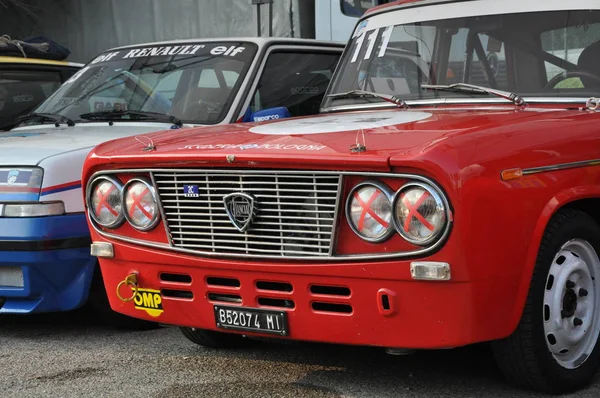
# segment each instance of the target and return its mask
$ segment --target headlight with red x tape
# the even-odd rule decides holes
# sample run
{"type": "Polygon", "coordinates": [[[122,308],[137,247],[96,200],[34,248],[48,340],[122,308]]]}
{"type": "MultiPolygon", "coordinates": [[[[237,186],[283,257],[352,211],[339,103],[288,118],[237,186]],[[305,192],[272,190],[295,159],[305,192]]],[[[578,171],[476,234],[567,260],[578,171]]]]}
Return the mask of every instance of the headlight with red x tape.
{"type": "Polygon", "coordinates": [[[397,231],[404,239],[413,244],[422,246],[427,245],[439,238],[443,231],[447,220],[446,214],[447,210],[441,197],[434,188],[426,184],[418,182],[410,182],[401,187],[396,194],[393,201],[394,211],[394,223],[397,231]]]}
{"type": "Polygon", "coordinates": [[[122,185],[117,179],[107,176],[100,176],[93,183],[89,185],[86,197],[88,201],[88,206],[90,214],[94,221],[100,225],[107,228],[117,228],[123,223],[124,219],[122,195],[122,185]]]}
{"type": "Polygon", "coordinates": [[[408,182],[395,192],[383,182],[368,180],[358,184],[350,191],[346,204],[346,217],[353,232],[362,239],[370,243],[379,243],[388,240],[395,231],[406,241],[416,246],[426,246],[435,242],[442,236],[448,221],[447,213],[448,209],[446,203],[437,189],[430,185],[422,182],[408,182]]]}
{"type": "Polygon", "coordinates": [[[155,190],[149,182],[144,179],[136,178],[127,182],[123,190],[123,202],[125,206],[125,210],[124,215],[128,222],[135,228],[141,231],[147,231],[155,227],[159,220],[159,214],[155,190]]]}

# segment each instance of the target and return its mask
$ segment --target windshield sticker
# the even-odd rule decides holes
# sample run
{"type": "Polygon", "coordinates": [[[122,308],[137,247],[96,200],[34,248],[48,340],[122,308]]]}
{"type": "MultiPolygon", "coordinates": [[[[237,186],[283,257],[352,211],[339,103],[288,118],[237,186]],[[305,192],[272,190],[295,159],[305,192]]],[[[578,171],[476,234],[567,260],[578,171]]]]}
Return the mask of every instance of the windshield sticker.
{"type": "Polygon", "coordinates": [[[373,112],[358,114],[334,115],[314,117],[300,120],[286,120],[255,126],[248,130],[253,133],[268,135],[286,135],[303,134],[301,135],[339,132],[350,131],[362,129],[374,129],[389,126],[417,122],[429,118],[433,114],[426,112],[415,112],[407,111],[399,112],[396,111],[392,112],[373,112]]]}
{"type": "Polygon", "coordinates": [[[326,146],[309,144],[202,144],[198,145],[187,145],[181,148],[177,148],[180,150],[192,150],[215,149],[237,149],[241,150],[252,149],[281,150],[315,151],[319,151],[326,148],[326,146]]]}
{"type": "MultiPolygon", "coordinates": [[[[215,43],[210,45],[206,44],[184,44],[165,46],[150,47],[134,48],[112,52],[100,55],[90,62],[90,65],[112,61],[150,57],[155,57],[196,56],[225,56],[234,57],[239,56],[250,57],[244,55],[245,46],[234,44],[227,45],[223,43],[215,43]]],[[[81,74],[77,74],[69,80],[75,81],[81,74]]]]}

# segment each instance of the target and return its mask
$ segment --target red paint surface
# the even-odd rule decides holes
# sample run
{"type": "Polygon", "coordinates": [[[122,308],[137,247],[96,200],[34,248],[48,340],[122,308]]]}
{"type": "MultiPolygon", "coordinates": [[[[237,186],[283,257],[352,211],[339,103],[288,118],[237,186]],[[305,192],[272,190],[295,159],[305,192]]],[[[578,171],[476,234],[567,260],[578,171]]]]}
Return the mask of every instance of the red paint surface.
{"type": "MultiPolygon", "coordinates": [[[[92,230],[93,241],[111,241],[115,247],[115,258],[100,261],[113,309],[128,315],[178,325],[216,329],[211,302],[206,298],[209,292],[230,292],[231,288],[213,288],[206,285],[206,276],[236,277],[242,282],[238,291],[245,306],[257,306],[257,297],[266,295],[255,288],[255,282],[264,278],[293,284],[294,292],[271,294],[267,297],[286,297],[295,301],[295,308],[289,311],[290,339],[414,348],[450,347],[505,337],[513,331],[520,317],[540,241],[549,219],[558,208],[577,200],[600,197],[600,167],[594,166],[536,174],[508,182],[500,181],[500,171],[511,168],[530,168],[600,158],[600,114],[555,106],[531,106],[518,110],[512,106],[456,106],[441,108],[413,108],[420,112],[431,112],[432,117],[417,122],[364,130],[367,152],[351,154],[349,147],[356,142],[356,131],[303,135],[256,135],[246,130],[255,124],[230,125],[151,134],[158,150],[148,154],[134,138],[125,138],[100,145],[88,157],[83,176],[84,185],[92,173],[99,170],[142,167],[195,168],[254,168],[332,170],[414,173],[433,179],[445,191],[452,208],[452,231],[440,251],[416,259],[447,262],[451,265],[452,280],[447,282],[412,281],[409,269],[411,260],[337,261],[274,261],[208,259],[139,246],[105,238],[92,230]],[[194,300],[163,298],[164,312],[156,319],[117,299],[113,289],[132,271],[139,272],[141,287],[155,289],[176,288],[193,291],[194,300]],[[312,296],[308,287],[313,283],[351,288],[352,296],[326,299],[352,306],[353,314],[325,314],[312,311],[310,303],[325,298],[312,296]],[[277,151],[265,149],[179,149],[189,145],[217,144],[309,144],[326,146],[322,151],[277,151]],[[186,286],[159,281],[160,272],[186,273],[193,277],[192,285],[186,286]],[[395,294],[393,313],[382,312],[377,302],[382,288],[395,294]],[[236,155],[235,163],[226,163],[226,155],[236,155]]],[[[414,248],[396,234],[383,244],[371,244],[358,239],[350,229],[341,210],[338,222],[337,253],[387,252],[414,248]]],[[[340,204],[345,204],[350,189],[365,178],[348,176],[345,180],[340,204]]],[[[394,191],[405,182],[402,178],[382,178],[394,191]]],[[[166,238],[164,227],[160,225],[150,233],[155,239],[166,238]]],[[[124,225],[116,233],[130,237],[124,225]]],[[[392,110],[389,112],[410,112],[414,110],[392,110]]]]}

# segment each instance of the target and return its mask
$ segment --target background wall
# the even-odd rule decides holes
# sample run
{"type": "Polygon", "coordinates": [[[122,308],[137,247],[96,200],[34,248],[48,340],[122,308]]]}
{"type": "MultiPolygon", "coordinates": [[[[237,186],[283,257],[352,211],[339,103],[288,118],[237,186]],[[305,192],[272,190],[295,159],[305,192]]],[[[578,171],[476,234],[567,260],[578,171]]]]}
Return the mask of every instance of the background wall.
{"type": "MultiPolygon", "coordinates": [[[[176,39],[218,37],[257,36],[256,9],[251,0],[0,0],[0,35],[7,34],[13,38],[20,39],[35,35],[47,36],[72,50],[69,61],[86,63],[100,52],[112,47],[137,43],[176,39]],[[12,1],[22,1],[27,10],[14,6],[12,1]]],[[[273,0],[273,36],[314,38],[314,0],[273,0]]],[[[268,6],[264,4],[261,8],[262,36],[268,36],[268,6]]]]}

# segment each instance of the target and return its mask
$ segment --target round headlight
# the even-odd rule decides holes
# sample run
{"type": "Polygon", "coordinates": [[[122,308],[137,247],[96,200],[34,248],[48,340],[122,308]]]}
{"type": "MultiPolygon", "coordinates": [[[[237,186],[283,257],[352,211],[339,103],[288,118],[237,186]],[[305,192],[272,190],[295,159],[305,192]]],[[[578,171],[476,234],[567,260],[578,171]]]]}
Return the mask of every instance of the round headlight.
{"type": "Polygon", "coordinates": [[[394,223],[398,232],[404,239],[413,244],[423,246],[431,243],[441,236],[444,230],[447,220],[447,211],[445,203],[439,193],[434,188],[427,184],[416,182],[410,182],[401,187],[394,197],[394,223]]]}
{"type": "Polygon", "coordinates": [[[361,238],[366,241],[374,243],[381,242],[388,238],[394,230],[392,223],[392,192],[388,187],[381,183],[373,181],[370,181],[359,184],[353,188],[348,197],[346,208],[346,214],[348,222],[353,231],[361,238]]]}
{"type": "Polygon", "coordinates": [[[142,231],[147,231],[153,228],[157,224],[159,217],[159,212],[154,188],[146,181],[142,179],[131,179],[124,187],[123,192],[125,207],[125,217],[130,224],[135,228],[142,231]]]}
{"type": "Polygon", "coordinates": [[[93,220],[100,225],[107,228],[116,228],[122,224],[124,217],[122,209],[122,184],[117,180],[107,176],[102,176],[95,179],[89,186],[87,194],[89,212],[93,220]]]}

